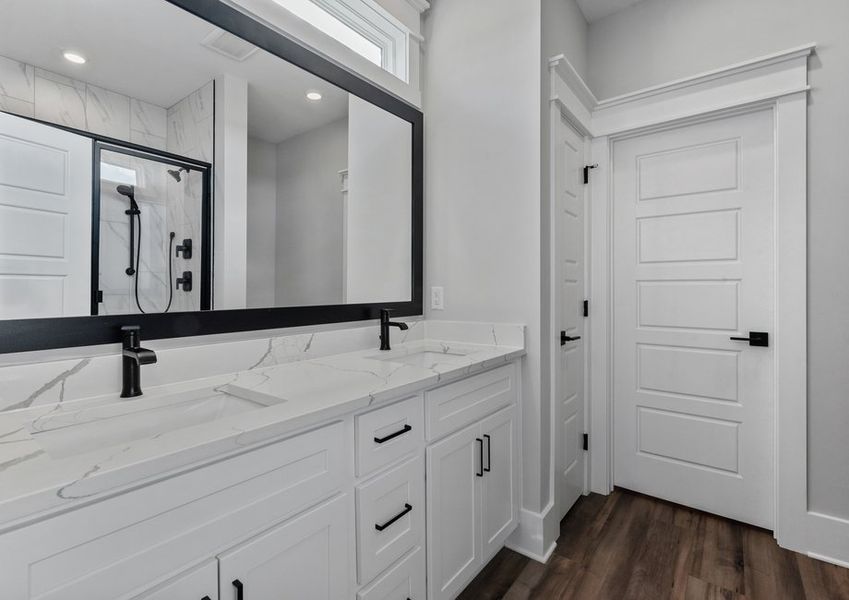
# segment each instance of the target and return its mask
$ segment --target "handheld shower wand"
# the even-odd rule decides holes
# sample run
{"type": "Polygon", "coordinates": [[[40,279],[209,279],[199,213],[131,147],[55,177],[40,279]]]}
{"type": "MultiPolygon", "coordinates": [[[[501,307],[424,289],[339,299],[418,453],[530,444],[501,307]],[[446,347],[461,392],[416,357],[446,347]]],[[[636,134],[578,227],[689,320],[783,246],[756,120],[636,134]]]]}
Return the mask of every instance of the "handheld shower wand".
{"type": "Polygon", "coordinates": [[[129,265],[125,272],[129,276],[135,275],[136,271],[135,248],[135,236],[134,217],[139,217],[139,229],[140,227],[140,210],[135,198],[135,189],[133,185],[120,185],[116,187],[118,193],[128,198],[130,204],[130,208],[125,210],[125,214],[129,215],[130,221],[129,265]]]}

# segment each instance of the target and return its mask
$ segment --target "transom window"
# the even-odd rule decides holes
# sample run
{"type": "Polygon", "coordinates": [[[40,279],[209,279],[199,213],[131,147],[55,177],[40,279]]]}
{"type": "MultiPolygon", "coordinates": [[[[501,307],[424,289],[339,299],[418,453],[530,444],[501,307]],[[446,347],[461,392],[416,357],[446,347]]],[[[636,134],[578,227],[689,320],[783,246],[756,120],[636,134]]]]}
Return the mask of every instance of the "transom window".
{"type": "Polygon", "coordinates": [[[408,30],[373,0],[273,0],[279,5],[327,35],[333,38],[358,54],[404,81],[408,81],[408,30]]]}

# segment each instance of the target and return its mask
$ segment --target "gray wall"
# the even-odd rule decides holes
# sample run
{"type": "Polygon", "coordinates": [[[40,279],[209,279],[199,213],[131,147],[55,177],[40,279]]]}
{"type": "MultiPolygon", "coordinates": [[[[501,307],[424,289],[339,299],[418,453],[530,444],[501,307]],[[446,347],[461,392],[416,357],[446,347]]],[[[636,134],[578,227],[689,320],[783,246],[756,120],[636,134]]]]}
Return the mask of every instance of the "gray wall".
{"type": "MultiPolygon", "coordinates": [[[[588,25],[582,13],[575,0],[541,0],[542,17],[541,22],[543,67],[547,69],[547,58],[563,53],[582,78],[587,79],[587,45],[588,25]]],[[[543,83],[547,86],[547,79],[543,83]]]]}
{"type": "Polygon", "coordinates": [[[339,171],[347,168],[348,119],[344,118],[285,141],[277,146],[277,275],[276,302],[278,306],[329,304],[340,304],[343,296],[342,245],[342,197],[339,171]]]}
{"type": "Polygon", "coordinates": [[[547,395],[542,408],[539,384],[540,356],[540,114],[540,1],[489,0],[483,10],[480,0],[436,0],[426,14],[427,51],[424,56],[423,78],[426,146],[425,151],[425,286],[444,286],[445,311],[426,310],[427,318],[522,323],[526,324],[528,354],[523,363],[523,505],[530,510],[539,511],[549,499],[547,395]]]}
{"type": "Polygon", "coordinates": [[[846,227],[849,222],[849,179],[846,175],[849,147],[849,2],[838,0],[649,0],[592,24],[588,32],[590,86],[601,99],[807,43],[818,42],[817,54],[810,61],[809,141],[808,148],[808,293],[809,509],[827,514],[849,518],[849,330],[849,271],[846,266],[849,249],[846,227]]]}
{"type": "Polygon", "coordinates": [[[260,140],[248,138],[247,225],[249,234],[246,241],[247,245],[246,299],[248,308],[267,307],[275,306],[276,280],[277,158],[277,147],[273,144],[260,140]]]}

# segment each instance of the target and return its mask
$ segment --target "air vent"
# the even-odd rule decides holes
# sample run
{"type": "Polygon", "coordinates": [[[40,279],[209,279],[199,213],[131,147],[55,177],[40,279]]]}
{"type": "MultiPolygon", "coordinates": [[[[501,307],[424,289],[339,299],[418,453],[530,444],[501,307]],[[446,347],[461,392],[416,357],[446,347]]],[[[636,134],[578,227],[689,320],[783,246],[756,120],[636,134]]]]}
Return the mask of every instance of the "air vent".
{"type": "Polygon", "coordinates": [[[220,29],[216,29],[207,36],[200,44],[226,57],[239,62],[244,61],[257,51],[257,47],[242,39],[230,33],[220,29]]]}

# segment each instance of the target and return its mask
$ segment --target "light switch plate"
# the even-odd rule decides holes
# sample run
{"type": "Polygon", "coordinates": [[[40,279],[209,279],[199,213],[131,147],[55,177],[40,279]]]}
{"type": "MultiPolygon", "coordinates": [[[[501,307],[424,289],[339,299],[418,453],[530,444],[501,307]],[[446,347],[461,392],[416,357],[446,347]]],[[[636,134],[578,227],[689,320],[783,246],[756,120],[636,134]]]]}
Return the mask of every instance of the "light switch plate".
{"type": "Polygon", "coordinates": [[[444,288],[435,286],[431,288],[431,309],[436,310],[444,310],[444,288]]]}

